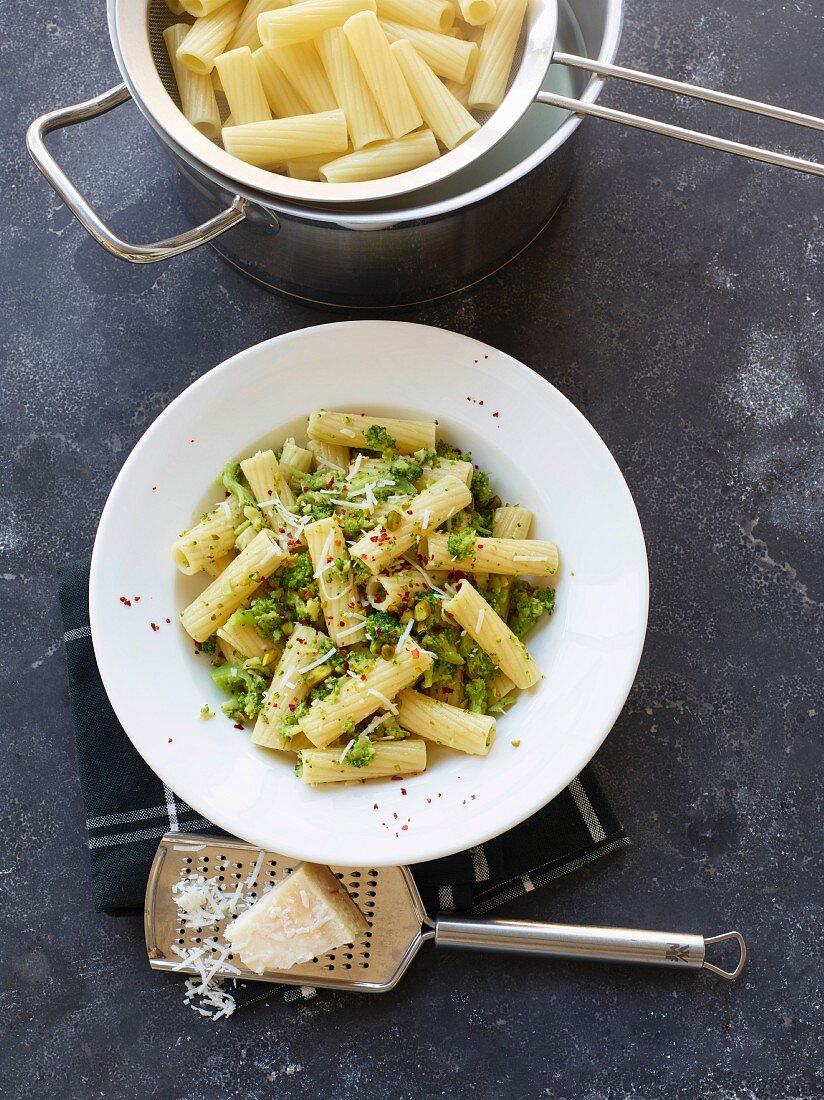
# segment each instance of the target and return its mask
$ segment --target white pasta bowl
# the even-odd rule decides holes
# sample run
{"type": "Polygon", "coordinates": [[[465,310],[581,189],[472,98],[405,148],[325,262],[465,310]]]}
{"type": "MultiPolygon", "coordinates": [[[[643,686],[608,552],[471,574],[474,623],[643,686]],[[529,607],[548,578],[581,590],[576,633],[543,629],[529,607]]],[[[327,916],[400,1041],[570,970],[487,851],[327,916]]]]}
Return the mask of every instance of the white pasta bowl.
{"type": "Polygon", "coordinates": [[[629,490],[607,448],[587,421],[557,390],[522,364],[486,345],[448,331],[406,323],[365,321],[329,324],[284,335],[248,349],[210,371],[181,394],[149,428],[124,465],[103,511],[93,553],[90,592],[91,633],[102,678],[115,712],[137,750],[162,781],[201,815],[244,840],[306,860],[362,867],[418,863],[471,847],[505,831],[540,809],[564,788],[594,755],[615,722],[630,690],[642,650],[648,613],[648,573],[643,534],[629,490]],[[203,579],[182,577],[173,566],[169,548],[180,531],[217,498],[213,480],[225,461],[252,453],[260,444],[279,446],[289,434],[302,438],[308,413],[319,406],[396,416],[437,417],[441,436],[473,454],[505,501],[523,503],[535,512],[534,536],[557,541],[561,554],[556,613],[527,639],[544,679],[499,720],[496,739],[487,758],[471,757],[430,745],[428,771],[400,782],[377,780],[311,788],[295,778],[290,757],[258,748],[219,711],[223,698],[178,622],[178,611],[203,588],[203,579]],[[208,722],[199,716],[205,702],[218,714],[208,722]]]}

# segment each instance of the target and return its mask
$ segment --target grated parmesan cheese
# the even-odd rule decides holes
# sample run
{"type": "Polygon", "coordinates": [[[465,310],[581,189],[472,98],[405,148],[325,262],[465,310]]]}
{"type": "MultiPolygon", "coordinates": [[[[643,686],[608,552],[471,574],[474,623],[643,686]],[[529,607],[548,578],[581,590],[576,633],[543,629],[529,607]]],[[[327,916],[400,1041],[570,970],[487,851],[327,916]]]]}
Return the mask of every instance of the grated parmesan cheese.
{"type": "Polygon", "coordinates": [[[545,555],[532,556],[528,555],[513,555],[512,560],[515,562],[545,562],[547,559],[545,555]]]}
{"type": "Polygon", "coordinates": [[[339,429],[339,434],[352,439],[356,438],[356,433],[351,429],[344,427],[339,429]]]}
{"type": "Polygon", "coordinates": [[[475,632],[476,634],[480,632],[482,627],[485,615],[485,608],[480,608],[478,612],[475,628],[475,632]]]}
{"type": "Polygon", "coordinates": [[[394,715],[398,715],[398,708],[390,699],[376,689],[370,687],[367,689],[367,693],[378,699],[381,704],[394,715]]]}
{"type": "Polygon", "coordinates": [[[395,651],[396,655],[400,654],[411,634],[414,624],[414,620],[410,619],[406,625],[396,644],[395,651]]]}

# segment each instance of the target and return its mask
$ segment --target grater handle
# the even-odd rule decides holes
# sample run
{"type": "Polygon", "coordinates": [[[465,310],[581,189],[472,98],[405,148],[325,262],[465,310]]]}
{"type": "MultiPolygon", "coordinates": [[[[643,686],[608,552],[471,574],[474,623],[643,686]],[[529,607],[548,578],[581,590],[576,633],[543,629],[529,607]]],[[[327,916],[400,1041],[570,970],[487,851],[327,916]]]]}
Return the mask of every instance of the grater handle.
{"type": "Polygon", "coordinates": [[[746,946],[742,936],[737,930],[706,938],[698,934],[548,923],[531,921],[475,920],[452,916],[439,916],[435,922],[434,941],[441,946],[540,956],[661,966],[679,969],[707,969],[728,980],[734,980],[742,971],[746,958],[746,946]],[[733,939],[739,945],[740,957],[734,970],[724,970],[706,960],[706,945],[733,939]]]}

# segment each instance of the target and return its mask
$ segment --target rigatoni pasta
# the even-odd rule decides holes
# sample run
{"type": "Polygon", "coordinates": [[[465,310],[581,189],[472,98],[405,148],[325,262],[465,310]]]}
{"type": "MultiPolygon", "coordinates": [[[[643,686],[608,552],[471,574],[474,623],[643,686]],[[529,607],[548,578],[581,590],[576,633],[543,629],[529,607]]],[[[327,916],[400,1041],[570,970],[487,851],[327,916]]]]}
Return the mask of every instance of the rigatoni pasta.
{"type": "Polygon", "coordinates": [[[345,155],[322,166],[319,171],[320,180],[330,183],[354,183],[389,177],[419,167],[436,159],[440,155],[433,132],[427,129],[414,132],[394,140],[377,143],[365,149],[345,155]]]}
{"type": "Polygon", "coordinates": [[[427,742],[439,745],[438,750],[484,756],[501,751],[493,745],[498,717],[541,677],[523,638],[554,608],[554,590],[541,586],[558,563],[557,548],[546,540],[529,539],[533,513],[525,506],[504,503],[472,458],[437,439],[437,422],[319,409],[308,417],[307,441],[290,437],[226,465],[218,479],[225,497],[174,542],[173,556],[178,568],[189,576],[204,572],[203,591],[180,615],[201,656],[210,658],[212,681],[227,696],[222,709],[238,727],[253,726],[252,741],[261,749],[291,754],[302,782],[311,785],[417,774],[427,766],[427,742]]]}
{"type": "Polygon", "coordinates": [[[347,20],[343,27],[344,32],[355,55],[366,82],[387,124],[391,137],[399,138],[419,127],[422,121],[396,60],[390,51],[386,35],[374,14],[370,12],[362,12],[347,20]]]}
{"type": "Polygon", "coordinates": [[[496,13],[485,27],[468,101],[470,108],[485,110],[495,110],[503,101],[526,10],[527,0],[498,0],[496,13]]]}
{"type": "MultiPolygon", "coordinates": [[[[427,762],[425,741],[411,738],[403,741],[376,744],[369,762],[359,767],[357,779],[368,779],[415,775],[425,772],[427,762]]],[[[351,767],[347,767],[346,756],[335,750],[302,749],[299,753],[300,777],[305,784],[312,785],[350,781],[353,777],[351,767]]]]}
{"type": "Polygon", "coordinates": [[[240,159],[260,167],[271,167],[288,159],[328,152],[331,156],[346,149],[347,142],[346,121],[342,111],[337,110],[314,114],[223,128],[223,138],[226,149],[240,159]]]}
{"type": "Polygon", "coordinates": [[[426,540],[426,546],[422,547],[426,568],[436,570],[457,568],[472,573],[535,576],[553,576],[559,565],[558,547],[552,542],[506,538],[475,537],[467,541],[466,552],[454,552],[455,546],[450,547],[450,538],[445,534],[435,534],[426,540]]]}
{"type": "Polygon", "coordinates": [[[414,100],[425,122],[440,143],[448,149],[453,149],[478,129],[479,124],[451,93],[419,55],[410,41],[406,39],[400,39],[392,44],[391,49],[399,64],[414,100]]]}
{"type": "MultiPolygon", "coordinates": [[[[458,8],[453,0],[270,0],[169,0],[170,8],[196,14],[194,25],[181,24],[165,32],[185,117],[213,140],[222,139],[227,153],[257,168],[311,182],[356,184],[414,171],[448,153],[476,133],[481,123],[470,111],[499,101],[507,81],[526,7],[525,0],[459,0],[463,23],[454,24],[458,8]],[[239,128],[258,123],[325,114],[343,109],[351,142],[330,149],[287,144],[287,156],[268,146],[263,130],[251,135],[239,128]],[[194,76],[210,77],[209,85],[193,81],[194,76]],[[480,76],[474,73],[483,52],[480,76]]],[[[323,123],[315,119],[310,125],[313,135],[323,123]]]]}
{"type": "Polygon", "coordinates": [[[227,3],[197,19],[177,50],[177,59],[190,71],[202,75],[211,74],[215,60],[225,49],[236,27],[244,6],[244,0],[228,0],[227,3]]]}
{"type": "Polygon", "coordinates": [[[317,49],[338,104],[342,107],[346,116],[349,133],[355,151],[389,139],[390,134],[348,41],[341,28],[335,27],[328,30],[317,39],[317,49]]]}
{"type": "Polygon", "coordinates": [[[271,120],[271,110],[251,51],[248,46],[242,46],[219,55],[214,61],[232,117],[233,124],[238,125],[271,120]]]}
{"type": "Polygon", "coordinates": [[[301,42],[293,45],[267,51],[302,100],[306,102],[312,112],[317,113],[336,110],[339,106],[328,80],[315,44],[311,42],[301,42]]]}
{"type": "Polygon", "coordinates": [[[221,121],[213,86],[209,75],[193,73],[180,60],[177,55],[178,51],[191,28],[185,24],[176,24],[165,29],[163,33],[164,40],[175,77],[180,98],[182,112],[188,121],[208,138],[215,139],[220,133],[221,121]]]}
{"type": "Polygon", "coordinates": [[[270,52],[261,47],[252,54],[264,92],[274,117],[283,118],[302,115],[310,113],[309,106],[289,81],[284,71],[270,52]]]}
{"type": "Polygon", "coordinates": [[[426,739],[472,755],[488,755],[495,733],[496,721],[494,717],[472,713],[446,702],[439,701],[410,688],[403,691],[399,697],[398,721],[404,729],[426,739]]]}
{"type": "Polygon", "coordinates": [[[532,687],[540,678],[540,671],[523,643],[508,627],[489,604],[467,580],[461,580],[456,595],[444,605],[444,610],[453,617],[468,635],[473,638],[484,652],[490,656],[497,667],[520,689],[532,687]]]}

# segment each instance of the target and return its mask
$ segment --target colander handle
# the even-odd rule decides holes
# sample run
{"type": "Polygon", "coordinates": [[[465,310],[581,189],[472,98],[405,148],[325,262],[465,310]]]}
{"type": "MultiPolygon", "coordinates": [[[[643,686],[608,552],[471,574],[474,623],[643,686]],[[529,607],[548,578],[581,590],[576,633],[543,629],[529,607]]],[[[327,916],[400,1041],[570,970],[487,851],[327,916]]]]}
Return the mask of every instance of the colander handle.
{"type": "Polygon", "coordinates": [[[441,946],[538,956],[661,966],[679,969],[707,969],[728,980],[734,980],[742,971],[746,958],[746,946],[741,933],[734,931],[711,937],[688,933],[559,924],[528,921],[476,920],[440,915],[435,922],[434,942],[441,946]],[[725,940],[736,940],[740,951],[739,961],[733,970],[725,970],[706,960],[706,946],[725,940]]]}
{"type": "MultiPolygon", "coordinates": [[[[536,102],[558,107],[579,115],[590,115],[711,149],[819,176],[824,176],[824,163],[804,159],[773,150],[724,138],[623,111],[593,101],[576,99],[551,92],[540,91],[536,97],[536,102]]],[[[824,131],[824,118],[625,67],[558,51],[553,54],[553,63],[580,69],[597,75],[642,84],[662,90],[793,124],[817,131],[824,131]]]]}
{"type": "Polygon", "coordinates": [[[55,130],[94,118],[105,113],[131,98],[128,88],[122,83],[88,100],[46,113],[32,122],[27,131],[27,148],[36,165],[51,186],[82,225],[100,245],[117,258],[138,264],[152,263],[170,258],[209,242],[245,218],[246,200],[237,195],[228,208],[209,220],[176,236],[148,244],[133,244],[122,239],[106,226],[48,151],[45,144],[45,136],[55,130]]]}

